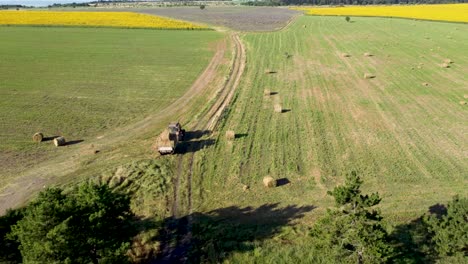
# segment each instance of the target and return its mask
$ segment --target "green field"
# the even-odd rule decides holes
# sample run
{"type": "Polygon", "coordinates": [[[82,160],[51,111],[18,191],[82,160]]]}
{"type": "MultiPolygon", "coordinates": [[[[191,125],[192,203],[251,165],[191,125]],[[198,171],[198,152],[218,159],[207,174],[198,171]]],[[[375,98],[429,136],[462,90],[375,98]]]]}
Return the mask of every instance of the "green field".
{"type": "MultiPolygon", "coordinates": [[[[379,18],[353,18],[354,23],[347,23],[343,17],[300,17],[290,28],[279,32],[247,34],[243,39],[247,48],[247,67],[241,84],[220,132],[216,146],[202,152],[198,159],[198,170],[194,177],[194,207],[201,212],[231,208],[227,216],[219,218],[234,222],[233,233],[242,232],[242,227],[256,234],[255,250],[242,250],[243,246],[223,248],[228,254],[236,252],[230,263],[266,263],[284,260],[290,263],[311,257],[307,247],[307,233],[300,231],[302,227],[311,225],[333,201],[325,192],[343,181],[345,174],[354,170],[364,179],[364,192],[379,192],[383,200],[380,207],[391,225],[417,218],[432,205],[447,202],[455,194],[467,195],[468,163],[466,156],[468,141],[466,130],[467,105],[459,104],[468,93],[468,43],[468,25],[379,18]],[[266,174],[278,179],[287,178],[291,183],[272,189],[265,189],[261,180],[266,174]],[[301,206],[312,205],[318,207],[293,222],[294,210],[288,215],[288,205],[301,206]],[[223,133],[228,130],[233,130],[240,136],[232,143],[227,142],[223,133]],[[280,114],[273,111],[274,103],[280,103],[286,111],[280,114]],[[450,69],[439,67],[445,59],[451,59],[450,69]],[[246,223],[235,219],[244,215],[252,218],[246,223]],[[269,89],[277,94],[264,97],[264,89],[269,89]],[[377,76],[372,79],[363,78],[366,72],[377,76]],[[243,184],[250,186],[250,191],[242,191],[243,184]],[[294,222],[300,222],[292,230],[288,226],[294,222]],[[261,210],[272,205],[275,210],[261,210]],[[276,222],[282,223],[274,229],[270,230],[276,222]],[[341,53],[349,53],[351,57],[343,57],[341,53]],[[240,208],[253,207],[252,212],[240,208]],[[267,70],[276,71],[266,75],[267,70]],[[372,53],[370,58],[363,53],[372,53]]],[[[250,239],[241,236],[225,237],[227,244],[250,239]]]]}
{"type": "Polygon", "coordinates": [[[406,225],[428,211],[430,206],[445,204],[455,195],[467,196],[468,170],[467,148],[468,76],[468,24],[462,24],[383,18],[352,18],[350,24],[342,17],[301,16],[283,30],[265,33],[239,33],[246,51],[246,62],[236,34],[207,31],[173,31],[82,28],[0,27],[0,171],[0,200],[7,206],[17,206],[32,198],[45,185],[61,184],[67,188],[85,180],[108,184],[114,189],[131,195],[131,209],[136,215],[139,233],[134,240],[131,256],[135,262],[153,258],[176,262],[186,257],[193,263],[331,263],[329,259],[320,259],[311,242],[310,228],[335,202],[326,192],[344,181],[346,174],[355,170],[364,181],[363,193],[378,192],[382,198],[380,205],[385,225],[392,237],[403,238],[406,225]],[[189,141],[179,144],[179,154],[160,157],[152,148],[157,136],[171,119],[180,121],[190,134],[189,141]],[[164,116],[163,109],[184,95],[212,59],[218,57],[219,61],[197,91],[175,111],[164,116]],[[62,135],[71,140],[85,140],[76,146],[57,148],[47,142],[36,144],[31,141],[32,134],[40,130],[48,136],[62,135]],[[280,187],[265,188],[261,180],[268,175],[280,181],[280,187]],[[223,113],[222,105],[230,89],[235,89],[233,99],[223,113]],[[219,121],[212,132],[210,120],[218,114],[218,103],[221,112],[219,121]],[[235,130],[236,138],[230,141],[225,138],[228,130],[235,130]],[[282,105],[282,113],[274,112],[275,105],[282,105]],[[367,73],[375,78],[364,78],[367,73]]]}
{"type": "Polygon", "coordinates": [[[130,30],[126,29],[30,27],[1,27],[0,64],[0,157],[3,161],[0,168],[11,169],[42,159],[46,156],[58,152],[49,144],[33,144],[31,138],[34,133],[40,131],[47,137],[61,135],[70,141],[86,140],[99,136],[104,132],[144,119],[148,115],[157,113],[182,96],[207,66],[213,55],[216,47],[215,42],[222,38],[222,34],[212,31],[130,30]]]}

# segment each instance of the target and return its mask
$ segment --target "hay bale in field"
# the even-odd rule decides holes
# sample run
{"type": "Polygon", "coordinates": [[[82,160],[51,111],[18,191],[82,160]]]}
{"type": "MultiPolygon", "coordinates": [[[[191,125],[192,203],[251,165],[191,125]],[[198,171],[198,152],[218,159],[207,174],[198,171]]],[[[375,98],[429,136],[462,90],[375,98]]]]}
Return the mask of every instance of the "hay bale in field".
{"type": "Polygon", "coordinates": [[[226,131],[226,135],[225,135],[227,140],[230,141],[234,140],[235,138],[235,132],[231,130],[227,130],[229,131],[226,131]]]}
{"type": "Polygon", "coordinates": [[[274,112],[278,113],[282,113],[283,110],[281,104],[275,104],[274,107],[274,112]]]}
{"type": "Polygon", "coordinates": [[[265,71],[265,74],[273,74],[278,73],[276,71],[268,69],[268,70],[265,71]]]}
{"type": "Polygon", "coordinates": [[[274,180],[271,176],[267,176],[263,178],[263,183],[265,187],[270,188],[276,187],[276,183],[277,185],[275,178],[274,180]]]}
{"type": "Polygon", "coordinates": [[[461,105],[465,105],[468,103],[465,101],[460,101],[459,104],[461,105]]]}
{"type": "Polygon", "coordinates": [[[308,27],[306,25],[302,25],[303,29],[304,28],[308,27]]]}
{"type": "Polygon", "coordinates": [[[35,133],[32,138],[33,138],[33,141],[37,143],[39,143],[43,141],[44,137],[42,133],[38,132],[39,133],[35,133]]]}
{"type": "Polygon", "coordinates": [[[429,83],[425,82],[423,82],[422,85],[425,86],[429,86],[429,83]]]}
{"type": "Polygon", "coordinates": [[[445,58],[444,63],[451,64],[454,62],[450,59],[446,59],[445,58]]]}
{"type": "Polygon", "coordinates": [[[343,53],[340,55],[344,58],[349,57],[351,57],[351,55],[347,53],[343,53]]]}
{"type": "Polygon", "coordinates": [[[365,79],[372,79],[376,77],[375,75],[369,73],[365,73],[364,76],[365,79]]]}
{"type": "Polygon", "coordinates": [[[371,53],[367,52],[363,54],[365,55],[364,56],[368,57],[372,57],[373,55],[371,53]]]}
{"type": "Polygon", "coordinates": [[[54,138],[53,142],[56,147],[63,146],[66,144],[66,141],[64,137],[58,137],[54,138]]]}
{"type": "Polygon", "coordinates": [[[264,95],[266,96],[270,96],[271,94],[271,90],[269,89],[264,89],[264,95]]]}
{"type": "Polygon", "coordinates": [[[249,190],[249,186],[247,185],[243,185],[242,189],[243,187],[243,191],[245,191],[249,190]]]}
{"type": "Polygon", "coordinates": [[[450,65],[447,63],[442,63],[440,66],[440,67],[445,68],[450,68],[450,65]]]}

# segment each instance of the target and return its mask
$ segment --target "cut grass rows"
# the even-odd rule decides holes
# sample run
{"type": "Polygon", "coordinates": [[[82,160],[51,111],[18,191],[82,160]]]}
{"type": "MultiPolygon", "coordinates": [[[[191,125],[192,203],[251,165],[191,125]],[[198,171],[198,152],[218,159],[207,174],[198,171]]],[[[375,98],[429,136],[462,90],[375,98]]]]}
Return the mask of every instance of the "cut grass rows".
{"type": "Polygon", "coordinates": [[[408,220],[424,212],[430,205],[448,200],[453,194],[465,192],[467,164],[464,152],[467,140],[463,120],[466,115],[466,107],[458,104],[466,92],[466,75],[468,59],[461,51],[466,49],[468,27],[464,25],[378,18],[356,18],[354,23],[346,23],[344,19],[332,17],[302,17],[287,30],[268,34],[249,34],[244,37],[248,52],[248,68],[224,128],[248,135],[237,139],[229,146],[220,135],[219,143],[205,154],[206,159],[199,171],[206,194],[200,202],[199,207],[209,209],[233,204],[242,205],[258,205],[277,202],[285,204],[312,204],[320,206],[305,221],[314,219],[331,201],[323,191],[343,181],[345,173],[356,169],[364,179],[366,190],[380,191],[384,200],[381,206],[385,214],[398,221],[408,220]],[[263,190],[261,180],[266,174],[278,178],[288,178],[292,184],[273,190],[263,190]],[[273,104],[277,101],[292,111],[281,114],[273,113],[273,104]],[[438,67],[446,57],[456,62],[448,69],[438,67]],[[266,99],[263,94],[265,87],[278,94],[266,99]],[[377,75],[375,79],[365,80],[362,75],[367,72],[377,75]],[[251,191],[243,193],[242,184],[251,185],[251,191]],[[284,52],[293,53],[293,58],[285,59],[284,52]],[[277,74],[264,74],[267,69],[277,71],[277,74]],[[351,54],[350,58],[341,58],[343,52],[351,54]],[[369,51],[373,57],[362,56],[369,51]],[[423,86],[422,82],[429,82],[430,86],[423,86]]]}

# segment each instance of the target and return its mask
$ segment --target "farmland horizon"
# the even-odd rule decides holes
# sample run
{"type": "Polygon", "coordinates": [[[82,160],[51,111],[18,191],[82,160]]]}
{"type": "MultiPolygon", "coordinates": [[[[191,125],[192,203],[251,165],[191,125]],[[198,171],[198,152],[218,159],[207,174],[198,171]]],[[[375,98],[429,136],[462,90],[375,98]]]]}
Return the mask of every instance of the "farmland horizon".
{"type": "Polygon", "coordinates": [[[6,0],[8,1],[3,0],[5,1],[0,1],[0,5],[21,5],[25,6],[42,7],[46,7],[50,5],[57,4],[62,4],[81,3],[85,3],[90,2],[92,1],[74,0],[31,0],[33,1],[25,0],[21,1],[13,0],[6,0]]]}
{"type": "MultiPolygon", "coordinates": [[[[0,263],[122,263],[466,263],[468,204],[467,116],[468,107],[468,36],[468,5],[430,6],[318,8],[218,6],[214,8],[113,5],[71,9],[68,5],[0,11],[0,138],[0,263]],[[370,9],[381,17],[365,16],[370,9]],[[398,19],[389,11],[398,9],[398,19]],[[450,233],[450,239],[437,239],[450,233]]],[[[9,3],[57,2],[45,0],[0,0],[9,3]]]]}

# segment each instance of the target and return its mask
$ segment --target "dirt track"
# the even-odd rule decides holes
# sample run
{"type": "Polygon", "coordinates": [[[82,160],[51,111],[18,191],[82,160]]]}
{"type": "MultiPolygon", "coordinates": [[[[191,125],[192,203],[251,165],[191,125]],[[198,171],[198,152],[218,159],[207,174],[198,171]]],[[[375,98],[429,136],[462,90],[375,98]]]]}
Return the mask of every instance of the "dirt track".
{"type": "MultiPolygon", "coordinates": [[[[184,95],[166,108],[138,122],[128,126],[111,131],[93,140],[87,141],[87,144],[79,145],[73,148],[65,155],[47,161],[35,167],[29,169],[20,174],[14,181],[5,186],[0,191],[0,215],[4,214],[8,208],[15,208],[22,205],[35,194],[46,186],[53,184],[69,175],[77,172],[83,169],[83,165],[90,161],[93,157],[89,155],[90,151],[90,146],[99,146],[100,149],[110,149],[114,150],[120,148],[123,142],[128,142],[140,135],[151,133],[156,125],[182,113],[188,113],[197,97],[203,92],[207,85],[215,79],[218,67],[222,64],[226,50],[225,42],[224,41],[216,47],[216,52],[208,66],[191,87],[184,95]]],[[[100,159],[110,160],[115,158],[117,154],[122,157],[124,154],[112,151],[108,153],[104,152],[100,154],[100,159]]]]}
{"type": "MultiPolygon", "coordinates": [[[[178,229],[183,227],[184,231],[176,230],[176,233],[184,233],[184,235],[177,240],[175,245],[170,244],[171,237],[166,238],[167,241],[162,245],[162,255],[158,262],[171,263],[179,263],[184,262],[185,256],[190,245],[191,241],[191,227],[192,221],[191,217],[192,211],[192,184],[193,166],[196,150],[203,149],[209,140],[202,140],[201,141],[191,142],[187,149],[182,153],[178,155],[177,163],[177,172],[174,181],[174,197],[171,205],[172,210],[171,214],[175,221],[184,221],[175,225],[178,229]],[[186,202],[182,202],[179,193],[182,192],[180,184],[182,176],[186,178],[187,186],[186,195],[187,193],[186,202]],[[180,220],[183,216],[188,216],[180,220]]],[[[206,131],[210,133],[214,130],[223,112],[229,104],[239,83],[245,67],[245,50],[237,34],[232,34],[232,38],[235,52],[228,80],[222,86],[216,101],[209,109],[206,113],[203,118],[198,119],[195,123],[189,130],[192,131],[206,131]]],[[[171,234],[174,230],[168,231],[166,233],[171,234]]]]}

